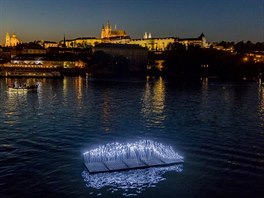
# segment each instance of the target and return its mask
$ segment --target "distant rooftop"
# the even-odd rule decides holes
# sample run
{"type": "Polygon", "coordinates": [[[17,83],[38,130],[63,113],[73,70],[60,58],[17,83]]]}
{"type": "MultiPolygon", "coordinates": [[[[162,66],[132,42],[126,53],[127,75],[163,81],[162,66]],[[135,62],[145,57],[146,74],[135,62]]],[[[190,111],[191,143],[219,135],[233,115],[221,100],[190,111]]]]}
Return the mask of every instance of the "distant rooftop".
{"type": "Polygon", "coordinates": [[[119,44],[105,43],[102,43],[98,44],[94,47],[97,48],[114,48],[129,49],[145,49],[145,48],[138,45],[132,44],[119,44]]]}
{"type": "Polygon", "coordinates": [[[32,42],[30,43],[19,43],[16,47],[17,50],[30,49],[44,49],[42,46],[37,43],[32,42]]]}
{"type": "Polygon", "coordinates": [[[199,37],[195,38],[179,38],[179,41],[190,40],[188,41],[202,40],[203,36],[204,37],[206,36],[202,33],[199,37]]]}

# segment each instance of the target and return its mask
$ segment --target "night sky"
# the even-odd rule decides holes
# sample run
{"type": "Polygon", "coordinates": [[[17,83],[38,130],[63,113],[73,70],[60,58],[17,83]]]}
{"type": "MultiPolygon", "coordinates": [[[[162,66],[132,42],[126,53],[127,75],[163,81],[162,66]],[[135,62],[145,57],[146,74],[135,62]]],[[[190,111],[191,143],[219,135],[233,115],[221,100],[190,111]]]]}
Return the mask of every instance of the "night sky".
{"type": "Polygon", "coordinates": [[[44,39],[42,40],[58,41],[63,39],[64,33],[67,39],[71,39],[81,37],[99,37],[102,25],[109,20],[113,28],[116,24],[118,28],[124,29],[132,38],[142,38],[145,32],[151,32],[153,37],[166,37],[171,36],[184,38],[189,37],[197,37],[203,32],[209,42],[219,41],[223,40],[228,41],[245,41],[250,40],[254,42],[264,42],[264,0],[159,0],[0,0],[0,43],[4,43],[5,33],[8,32],[11,34],[15,32],[22,41],[25,42],[44,39]]]}

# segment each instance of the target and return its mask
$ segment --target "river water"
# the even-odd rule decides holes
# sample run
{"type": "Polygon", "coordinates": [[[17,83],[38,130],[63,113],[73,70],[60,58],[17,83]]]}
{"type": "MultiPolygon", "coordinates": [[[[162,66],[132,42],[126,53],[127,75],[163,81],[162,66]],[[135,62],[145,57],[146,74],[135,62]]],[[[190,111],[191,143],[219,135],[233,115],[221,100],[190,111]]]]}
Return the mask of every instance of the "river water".
{"type": "Polygon", "coordinates": [[[11,79],[0,78],[0,197],[124,197],[128,196],[143,197],[264,197],[264,86],[260,86],[256,83],[233,83],[211,82],[206,79],[196,82],[168,82],[160,77],[141,79],[103,79],[97,80],[78,77],[59,79],[39,79],[38,93],[16,93],[8,92],[7,87],[11,79]],[[104,144],[115,142],[125,143],[138,141],[143,139],[150,140],[171,146],[179,154],[184,157],[184,164],[176,166],[160,169],[137,170],[118,173],[109,173],[102,175],[89,175],[83,164],[83,153],[88,150],[104,144]]]}

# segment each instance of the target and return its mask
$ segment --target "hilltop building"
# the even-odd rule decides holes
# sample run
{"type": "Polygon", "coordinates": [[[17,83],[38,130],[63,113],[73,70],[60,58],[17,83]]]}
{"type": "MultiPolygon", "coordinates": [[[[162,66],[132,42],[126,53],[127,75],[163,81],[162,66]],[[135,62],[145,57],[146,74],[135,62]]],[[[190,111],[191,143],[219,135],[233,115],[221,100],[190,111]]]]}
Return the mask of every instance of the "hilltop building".
{"type": "Polygon", "coordinates": [[[5,46],[8,47],[12,47],[17,46],[17,44],[21,43],[20,39],[18,38],[17,37],[15,33],[10,36],[8,32],[6,34],[5,42],[5,46]]]}
{"type": "MultiPolygon", "coordinates": [[[[190,45],[198,45],[203,48],[208,48],[208,44],[204,35],[205,34],[200,34],[202,35],[197,38],[183,38],[181,39],[176,37],[154,38],[152,38],[151,33],[145,33],[143,38],[141,39],[132,39],[129,37],[110,37],[109,39],[103,38],[88,37],[72,39],[73,40],[67,40],[66,39],[65,44],[67,48],[82,48],[93,47],[101,43],[123,44],[138,45],[142,47],[146,48],[150,51],[165,51],[167,48],[169,44],[176,42],[183,44],[187,47],[190,45]]],[[[63,41],[60,42],[63,43],[63,41]]]]}
{"type": "Polygon", "coordinates": [[[128,44],[132,44],[147,48],[150,51],[162,51],[166,50],[167,46],[171,43],[177,42],[178,39],[174,37],[160,38],[153,38],[149,37],[151,38],[135,39],[130,40],[128,44]]]}
{"type": "Polygon", "coordinates": [[[43,46],[45,49],[54,47],[58,47],[58,43],[53,41],[44,41],[43,44],[43,46]]]}
{"type": "Polygon", "coordinates": [[[103,24],[101,32],[101,39],[122,39],[127,38],[129,37],[124,30],[120,29],[119,30],[116,28],[116,24],[114,30],[112,30],[112,27],[110,25],[109,20],[106,25],[105,27],[103,24]]]}
{"type": "Polygon", "coordinates": [[[207,42],[204,34],[202,33],[199,37],[195,38],[181,38],[177,41],[180,43],[186,46],[187,48],[190,44],[191,45],[199,46],[203,48],[207,48],[208,47],[208,43],[207,42]]]}
{"type": "MultiPolygon", "coordinates": [[[[93,47],[98,44],[103,42],[104,41],[100,38],[90,37],[81,37],[83,38],[78,38],[69,40],[65,40],[65,46],[68,48],[82,48],[93,47]]],[[[60,47],[64,41],[60,41],[60,45],[59,43],[60,47]]]]}
{"type": "MultiPolygon", "coordinates": [[[[145,32],[143,38],[139,39],[131,39],[125,31],[121,29],[117,29],[115,24],[114,30],[108,21],[106,25],[103,25],[100,38],[92,37],[84,37],[68,40],[65,39],[59,42],[58,43],[50,41],[39,41],[39,44],[43,46],[45,49],[57,47],[68,48],[91,48],[101,43],[121,44],[138,45],[148,49],[148,51],[165,51],[170,44],[177,42],[182,44],[187,47],[190,45],[198,45],[203,48],[207,48],[209,46],[203,33],[197,38],[182,38],[172,37],[158,38],[154,38],[150,32],[145,32]]],[[[5,47],[12,47],[17,46],[21,41],[15,34],[9,35],[9,33],[6,33],[6,38],[5,47]]]]}
{"type": "Polygon", "coordinates": [[[143,37],[145,39],[151,39],[152,38],[151,33],[148,33],[146,31],[143,37]]]}
{"type": "Polygon", "coordinates": [[[203,48],[207,48],[209,46],[203,33],[197,38],[181,38],[173,37],[157,38],[153,38],[151,32],[145,32],[142,39],[131,39],[124,30],[120,29],[118,30],[115,25],[114,31],[108,21],[106,25],[102,27],[101,34],[101,38],[89,37],[77,38],[75,39],[60,41],[59,47],[63,44],[68,48],[85,48],[94,47],[101,43],[121,44],[138,45],[148,49],[148,51],[165,51],[169,45],[169,44],[177,42],[183,44],[187,47],[190,45],[198,45],[203,48]]]}

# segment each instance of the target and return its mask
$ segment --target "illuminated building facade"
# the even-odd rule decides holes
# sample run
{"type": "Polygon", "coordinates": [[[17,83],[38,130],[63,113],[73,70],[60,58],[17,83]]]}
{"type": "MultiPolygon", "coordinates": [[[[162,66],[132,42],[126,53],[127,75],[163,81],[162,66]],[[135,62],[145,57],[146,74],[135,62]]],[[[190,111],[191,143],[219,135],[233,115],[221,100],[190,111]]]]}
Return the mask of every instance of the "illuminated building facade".
{"type": "Polygon", "coordinates": [[[152,38],[151,33],[148,33],[146,31],[143,37],[145,39],[151,39],[152,38]]]}
{"type": "Polygon", "coordinates": [[[17,38],[16,34],[12,34],[11,37],[7,31],[5,41],[5,46],[8,47],[12,47],[16,46],[20,43],[21,43],[20,39],[17,38]]]}
{"type": "Polygon", "coordinates": [[[137,39],[133,39],[129,41],[129,44],[138,45],[146,48],[150,51],[162,51],[166,50],[167,46],[171,43],[177,42],[177,38],[169,37],[167,38],[153,38],[137,39]]]}
{"type": "Polygon", "coordinates": [[[43,43],[43,47],[46,49],[52,47],[58,47],[58,43],[57,42],[49,41],[44,41],[43,43]]]}
{"type": "Polygon", "coordinates": [[[149,37],[145,37],[142,39],[132,39],[125,37],[121,38],[117,38],[105,39],[88,37],[86,38],[79,38],[71,40],[67,40],[66,39],[65,44],[67,48],[74,48],[78,47],[82,48],[87,47],[93,47],[98,44],[102,43],[123,44],[138,45],[146,48],[150,51],[164,51],[167,49],[168,45],[172,43],[177,42],[184,44],[186,47],[190,45],[198,45],[204,48],[208,47],[205,37],[197,38],[177,39],[179,38],[174,37],[158,38],[152,38],[148,36],[149,37]]]}
{"type": "Polygon", "coordinates": [[[58,54],[55,56],[47,54],[24,54],[18,55],[11,59],[11,63],[9,64],[4,64],[5,67],[20,67],[31,68],[29,67],[36,68],[84,68],[85,64],[82,60],[78,59],[75,55],[71,54],[65,54],[58,54]]]}
{"type": "MultiPolygon", "coordinates": [[[[98,44],[102,43],[125,44],[138,45],[146,48],[150,51],[164,51],[167,49],[168,45],[175,42],[179,42],[187,47],[190,45],[198,45],[203,48],[209,47],[204,34],[202,33],[199,37],[195,38],[181,38],[173,37],[157,38],[153,38],[150,32],[145,32],[145,33],[142,39],[131,39],[124,30],[120,29],[114,28],[113,30],[108,20],[107,25],[103,25],[100,38],[92,37],[84,37],[68,40],[63,40],[58,43],[54,42],[46,41],[41,41],[41,44],[45,49],[53,47],[81,48],[87,48],[96,46],[98,44]]],[[[6,33],[5,46],[8,47],[12,47],[16,46],[21,42],[19,38],[17,38],[16,34],[9,35],[9,33],[6,33]]]]}
{"type": "MultiPolygon", "coordinates": [[[[93,47],[98,44],[103,42],[103,40],[99,38],[91,37],[84,37],[82,38],[78,38],[70,40],[65,40],[65,42],[65,46],[68,48],[78,48],[76,47],[82,48],[89,47],[93,47]]],[[[62,41],[60,43],[61,46],[64,41],[62,41]]]]}
{"type": "Polygon", "coordinates": [[[177,41],[180,43],[186,46],[187,48],[190,45],[199,46],[203,48],[207,48],[208,47],[208,43],[207,42],[204,34],[203,33],[197,38],[181,38],[177,41]]]}
{"type": "Polygon", "coordinates": [[[101,39],[113,39],[120,38],[118,39],[127,38],[128,36],[124,30],[120,29],[121,30],[116,29],[116,25],[114,30],[112,30],[112,27],[110,25],[109,20],[106,25],[106,26],[103,25],[101,32],[101,39]]]}
{"type": "Polygon", "coordinates": [[[114,31],[108,21],[106,25],[102,27],[101,34],[100,38],[90,37],[85,37],[68,40],[60,41],[59,46],[65,45],[65,47],[70,48],[82,48],[93,47],[101,43],[123,44],[136,45],[146,48],[150,51],[164,51],[167,49],[168,45],[175,42],[179,42],[187,47],[190,45],[198,45],[203,48],[207,48],[209,46],[203,33],[199,37],[195,38],[182,38],[182,39],[175,37],[153,38],[150,32],[145,32],[145,33],[142,39],[131,39],[124,30],[117,30],[115,25],[114,31]]]}

